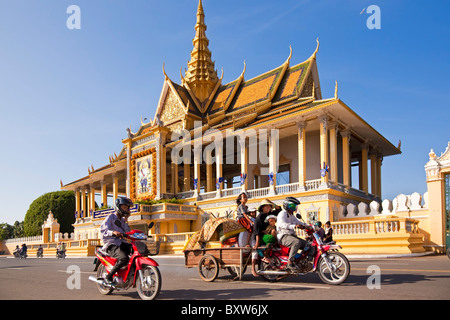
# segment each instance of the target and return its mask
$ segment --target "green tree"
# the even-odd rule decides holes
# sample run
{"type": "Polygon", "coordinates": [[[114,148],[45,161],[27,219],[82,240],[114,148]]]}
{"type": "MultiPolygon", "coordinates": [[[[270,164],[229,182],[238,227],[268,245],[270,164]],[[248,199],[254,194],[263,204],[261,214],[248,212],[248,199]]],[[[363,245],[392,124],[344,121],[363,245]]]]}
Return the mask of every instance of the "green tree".
{"type": "Polygon", "coordinates": [[[0,240],[4,240],[9,239],[13,237],[14,227],[6,223],[1,223],[0,226],[0,240]]]}
{"type": "Polygon", "coordinates": [[[13,228],[13,237],[15,238],[19,238],[24,236],[24,222],[15,221],[13,228]]]}
{"type": "Polygon", "coordinates": [[[56,220],[57,218],[60,225],[60,233],[69,233],[73,232],[73,227],[72,225],[75,221],[74,213],[75,211],[75,197],[73,191],[57,191],[47,193],[34,200],[31,204],[26,214],[23,226],[25,236],[33,236],[42,234],[42,224],[47,218],[50,210],[52,212],[56,220]]]}

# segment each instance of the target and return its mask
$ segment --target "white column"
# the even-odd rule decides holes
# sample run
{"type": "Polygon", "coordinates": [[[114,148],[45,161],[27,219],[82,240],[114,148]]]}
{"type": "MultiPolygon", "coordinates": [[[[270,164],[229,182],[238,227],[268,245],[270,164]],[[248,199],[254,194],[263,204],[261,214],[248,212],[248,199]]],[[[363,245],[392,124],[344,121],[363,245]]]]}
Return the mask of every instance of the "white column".
{"type": "Polygon", "coordinates": [[[269,140],[269,174],[273,174],[273,183],[269,183],[270,190],[269,191],[270,194],[275,194],[276,186],[277,182],[276,179],[276,175],[278,170],[279,162],[278,164],[279,158],[279,133],[277,129],[272,129],[268,132],[269,140]]]}
{"type": "Polygon", "coordinates": [[[219,187],[217,190],[217,195],[219,196],[221,195],[221,191],[223,188],[223,166],[222,168],[223,162],[223,145],[218,143],[215,147],[216,147],[216,176],[217,182],[219,183],[219,187]],[[219,181],[220,178],[222,178],[222,182],[219,181]]]}
{"type": "Polygon", "coordinates": [[[299,188],[300,192],[305,190],[306,172],[306,121],[301,121],[297,123],[298,133],[298,162],[299,188]]]}
{"type": "Polygon", "coordinates": [[[194,148],[194,196],[198,196],[200,192],[200,168],[201,160],[202,150],[201,146],[197,148],[194,148]],[[196,184],[195,182],[196,180],[196,184]]]}
{"type": "Polygon", "coordinates": [[[245,177],[243,176],[246,175],[244,182],[241,186],[243,192],[244,191],[248,190],[248,145],[248,141],[245,135],[241,135],[239,139],[240,148],[241,176],[241,177],[245,177]]]}
{"type": "MultiPolygon", "coordinates": [[[[328,124],[328,120],[329,120],[327,115],[324,115],[319,117],[320,125],[320,168],[324,170],[324,164],[328,166],[328,130],[327,126],[328,124]]],[[[321,183],[323,184],[327,184],[328,182],[329,173],[327,172],[323,177],[321,174],[321,183]]]]}

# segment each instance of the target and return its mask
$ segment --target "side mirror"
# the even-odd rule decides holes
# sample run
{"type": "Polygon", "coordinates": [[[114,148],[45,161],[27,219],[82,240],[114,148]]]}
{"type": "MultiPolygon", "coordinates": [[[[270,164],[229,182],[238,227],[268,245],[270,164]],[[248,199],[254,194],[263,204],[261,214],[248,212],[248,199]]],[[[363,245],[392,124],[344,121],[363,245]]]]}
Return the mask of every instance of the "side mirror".
{"type": "Polygon", "coordinates": [[[299,220],[302,220],[302,218],[301,214],[297,213],[296,216],[299,220]]]}
{"type": "Polygon", "coordinates": [[[150,229],[154,226],[154,222],[152,222],[154,221],[150,222],[149,226],[148,224],[148,229],[150,229]]]}

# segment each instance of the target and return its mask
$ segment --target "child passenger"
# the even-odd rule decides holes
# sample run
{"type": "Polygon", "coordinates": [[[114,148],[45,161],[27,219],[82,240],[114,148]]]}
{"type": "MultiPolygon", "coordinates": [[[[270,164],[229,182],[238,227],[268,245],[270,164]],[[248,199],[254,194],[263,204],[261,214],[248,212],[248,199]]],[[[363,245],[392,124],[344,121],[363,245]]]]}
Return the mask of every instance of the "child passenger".
{"type": "Polygon", "coordinates": [[[247,246],[249,242],[253,229],[254,222],[251,219],[250,212],[248,207],[246,204],[248,200],[247,194],[243,191],[238,197],[236,200],[237,206],[237,214],[236,218],[239,224],[240,224],[245,228],[248,233],[248,235],[245,243],[242,244],[242,246],[247,246]]]}
{"type": "Polygon", "coordinates": [[[276,225],[277,217],[274,215],[270,215],[264,220],[269,224],[267,227],[264,231],[265,236],[263,236],[263,239],[266,244],[275,243],[276,241],[277,232],[276,229],[276,225]]]}

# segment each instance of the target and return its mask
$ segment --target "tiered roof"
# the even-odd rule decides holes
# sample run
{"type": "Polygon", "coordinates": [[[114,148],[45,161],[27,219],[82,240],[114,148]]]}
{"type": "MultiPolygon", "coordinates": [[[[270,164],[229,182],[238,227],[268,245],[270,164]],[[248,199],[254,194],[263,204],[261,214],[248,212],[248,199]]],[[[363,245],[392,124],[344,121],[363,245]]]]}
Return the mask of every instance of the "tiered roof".
{"type": "MultiPolygon", "coordinates": [[[[290,67],[290,60],[292,56],[292,48],[286,61],[278,67],[249,80],[244,80],[245,70],[245,62],[243,72],[237,79],[226,84],[222,84],[223,72],[221,78],[217,77],[208,47],[209,42],[205,34],[206,28],[202,4],[200,0],[197,12],[196,34],[193,42],[194,46],[185,76],[181,75],[181,84],[177,84],[170,79],[164,71],[165,80],[156,114],[150,127],[161,126],[169,127],[172,132],[181,129],[192,129],[194,120],[201,120],[204,126],[218,128],[233,122],[233,128],[244,126],[255,120],[263,114],[300,100],[304,101],[304,97],[310,97],[313,101],[321,98],[321,93],[316,61],[319,42],[316,49],[308,60],[290,67]]],[[[137,134],[143,133],[141,128],[137,134]]]]}

